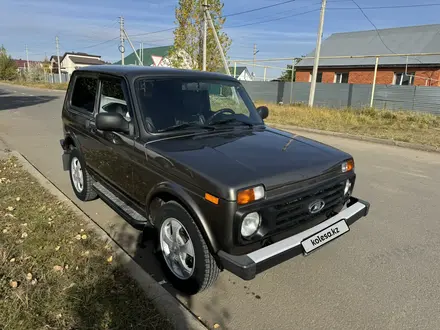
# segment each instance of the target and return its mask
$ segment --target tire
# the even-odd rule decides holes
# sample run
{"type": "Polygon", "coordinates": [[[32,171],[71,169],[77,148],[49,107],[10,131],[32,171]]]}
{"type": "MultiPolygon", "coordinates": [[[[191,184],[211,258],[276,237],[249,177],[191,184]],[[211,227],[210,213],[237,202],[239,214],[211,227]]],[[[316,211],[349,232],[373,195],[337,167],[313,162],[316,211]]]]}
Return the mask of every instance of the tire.
{"type": "Polygon", "coordinates": [[[74,192],[78,199],[82,201],[89,201],[97,198],[97,193],[93,190],[93,186],[94,180],[86,170],[85,163],[79,149],[73,148],[70,153],[69,164],[69,174],[72,187],[74,192]],[[79,173],[80,173],[82,180],[77,178],[79,173]],[[83,183],[79,186],[77,179],[83,183]],[[76,171],[75,166],[79,166],[76,171]]]}
{"type": "MultiPolygon", "coordinates": [[[[210,252],[206,243],[201,233],[192,217],[185,208],[175,201],[170,201],[161,206],[157,211],[154,222],[158,232],[158,241],[157,239],[158,250],[157,254],[163,264],[167,277],[173,286],[180,291],[186,294],[192,295],[207,289],[214,284],[219,275],[220,271],[213,256],[210,252]],[[167,230],[175,224],[174,220],[183,227],[184,231],[181,228],[179,236],[188,236],[192,243],[194,256],[191,264],[191,256],[186,255],[185,261],[187,265],[192,265],[192,272],[185,273],[186,277],[178,276],[169,263],[170,257],[167,258],[167,248],[162,244],[166,243],[166,238],[162,236],[166,234],[167,230]]],[[[185,245],[178,245],[177,251],[185,245]]],[[[182,257],[181,251],[180,258],[182,257]]]]}

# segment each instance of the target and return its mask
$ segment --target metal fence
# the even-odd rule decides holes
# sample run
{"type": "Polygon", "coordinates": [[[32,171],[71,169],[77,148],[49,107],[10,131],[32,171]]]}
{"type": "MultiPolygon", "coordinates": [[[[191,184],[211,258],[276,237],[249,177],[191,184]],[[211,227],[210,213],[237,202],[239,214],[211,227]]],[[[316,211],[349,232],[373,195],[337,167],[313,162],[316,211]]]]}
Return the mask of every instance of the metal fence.
{"type": "MultiPolygon", "coordinates": [[[[45,81],[49,83],[60,83],[60,79],[59,74],[48,73],[46,74],[45,75],[45,81]]],[[[70,75],[67,73],[61,73],[61,83],[64,83],[69,82],[70,78],[70,75]]]]}
{"type": "MultiPolygon", "coordinates": [[[[435,87],[415,86],[376,85],[373,107],[379,109],[402,110],[408,110],[440,114],[440,88],[435,87]]],[[[371,95],[372,85],[354,84],[335,84],[317,83],[314,105],[321,106],[342,108],[351,107],[356,108],[369,107],[371,95]]],[[[284,104],[295,103],[303,103],[307,104],[309,96],[310,87],[311,83],[294,82],[293,85],[289,82],[250,82],[242,81],[242,83],[254,101],[262,101],[274,103],[284,102],[284,104]]]]}

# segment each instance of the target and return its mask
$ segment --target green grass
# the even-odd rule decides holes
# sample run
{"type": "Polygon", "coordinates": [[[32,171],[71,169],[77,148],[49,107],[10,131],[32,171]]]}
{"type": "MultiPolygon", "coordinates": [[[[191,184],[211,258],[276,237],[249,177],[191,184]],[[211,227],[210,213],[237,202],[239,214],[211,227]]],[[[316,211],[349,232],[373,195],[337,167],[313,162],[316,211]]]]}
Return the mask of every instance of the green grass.
{"type": "Polygon", "coordinates": [[[32,82],[21,80],[13,80],[9,81],[0,81],[0,82],[4,83],[17,85],[29,87],[58,90],[67,90],[68,84],[69,83],[56,83],[36,82],[32,82]]]}
{"type": "Polygon", "coordinates": [[[88,230],[85,223],[81,220],[64,204],[59,201],[38,184],[35,179],[20,167],[15,159],[0,160],[0,330],[85,329],[172,329],[166,319],[158,313],[139,287],[128,275],[118,261],[110,247],[88,230]]]}
{"type": "Polygon", "coordinates": [[[440,147],[440,116],[416,112],[404,111],[379,110],[367,108],[358,110],[354,109],[310,108],[304,106],[268,104],[263,102],[256,102],[256,106],[265,105],[269,107],[270,113],[268,119],[266,120],[268,124],[281,124],[337,132],[408,142],[440,147]]]}

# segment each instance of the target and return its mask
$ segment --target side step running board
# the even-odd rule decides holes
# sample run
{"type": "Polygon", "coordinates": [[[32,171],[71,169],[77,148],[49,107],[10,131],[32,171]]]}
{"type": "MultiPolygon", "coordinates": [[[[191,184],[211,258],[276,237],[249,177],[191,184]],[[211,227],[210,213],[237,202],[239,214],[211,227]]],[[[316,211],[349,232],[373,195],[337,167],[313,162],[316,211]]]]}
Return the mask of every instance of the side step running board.
{"type": "Polygon", "coordinates": [[[149,222],[146,217],[145,217],[136,210],[130,206],[99,182],[94,182],[93,187],[98,194],[100,198],[104,200],[110,206],[122,217],[133,225],[136,226],[142,226],[149,225],[149,222]]]}

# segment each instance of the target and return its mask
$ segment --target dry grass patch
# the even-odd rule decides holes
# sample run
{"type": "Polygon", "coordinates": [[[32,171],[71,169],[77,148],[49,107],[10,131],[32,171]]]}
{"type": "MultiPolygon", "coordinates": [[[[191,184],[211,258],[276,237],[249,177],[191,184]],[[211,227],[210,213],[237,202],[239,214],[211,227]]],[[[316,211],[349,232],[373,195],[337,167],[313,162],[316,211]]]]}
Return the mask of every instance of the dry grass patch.
{"type": "Polygon", "coordinates": [[[12,158],[7,160],[0,160],[0,330],[18,329],[64,329],[172,329],[168,321],[157,312],[151,302],[145,297],[143,292],[122,268],[110,247],[88,230],[85,225],[71,210],[43,188],[12,158]]]}
{"type": "Polygon", "coordinates": [[[353,109],[309,108],[305,106],[299,106],[267,104],[263,102],[256,102],[256,106],[267,105],[271,111],[267,122],[275,124],[293,125],[301,127],[353,134],[422,144],[440,147],[440,116],[416,112],[367,109],[353,109]]]}
{"type": "Polygon", "coordinates": [[[69,83],[53,83],[37,82],[33,82],[18,80],[14,80],[10,81],[0,81],[4,83],[30,87],[45,89],[62,90],[67,90],[68,84],[69,83]]]}

